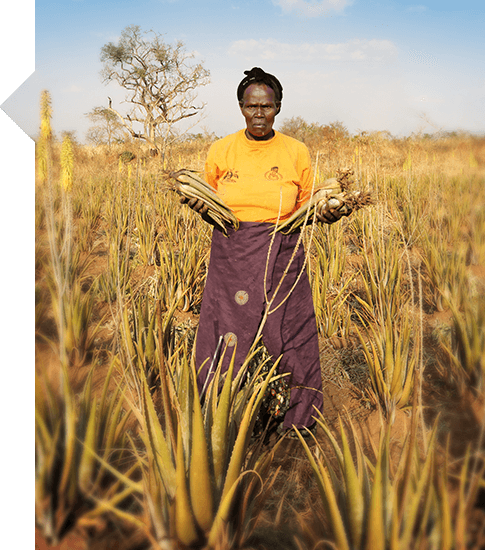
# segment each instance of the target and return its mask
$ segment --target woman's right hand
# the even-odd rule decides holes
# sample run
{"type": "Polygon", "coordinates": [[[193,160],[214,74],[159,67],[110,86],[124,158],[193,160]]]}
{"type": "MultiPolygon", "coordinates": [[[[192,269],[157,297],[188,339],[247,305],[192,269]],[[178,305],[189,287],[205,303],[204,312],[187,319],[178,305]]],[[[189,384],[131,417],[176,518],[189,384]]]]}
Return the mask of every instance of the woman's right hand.
{"type": "Polygon", "coordinates": [[[206,215],[208,211],[208,207],[201,199],[197,199],[195,198],[189,199],[185,197],[181,197],[180,199],[180,203],[183,204],[187,204],[189,207],[202,216],[206,215]]]}

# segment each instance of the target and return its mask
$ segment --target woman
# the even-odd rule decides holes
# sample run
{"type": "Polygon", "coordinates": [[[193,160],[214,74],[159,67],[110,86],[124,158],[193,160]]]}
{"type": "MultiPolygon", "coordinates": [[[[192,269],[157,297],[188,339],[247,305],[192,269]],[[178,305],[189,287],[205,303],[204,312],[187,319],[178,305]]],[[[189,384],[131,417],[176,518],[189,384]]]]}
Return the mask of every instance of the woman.
{"type": "MultiPolygon", "coordinates": [[[[281,109],[282,87],[276,78],[259,68],[253,68],[240,83],[237,92],[241,112],[246,122],[246,128],[215,142],[210,148],[205,167],[206,179],[235,214],[240,222],[238,231],[229,228],[227,238],[217,228],[213,231],[209,269],[202,304],[196,346],[196,362],[198,368],[205,362],[199,376],[199,387],[203,388],[221,336],[227,348],[223,370],[225,370],[236,345],[235,369],[240,368],[260,327],[268,301],[273,300],[262,330],[263,343],[274,360],[282,355],[278,371],[290,373],[291,398],[290,409],[285,416],[283,428],[290,429],[294,424],[298,429],[315,426],[314,409],[322,410],[322,386],[317,331],[310,285],[304,269],[304,249],[300,246],[275,296],[275,292],[295,250],[299,234],[285,235],[278,233],[270,248],[271,230],[275,223],[284,221],[310,197],[313,181],[309,151],[304,144],[273,129],[274,119],[281,109]]],[[[207,208],[202,201],[181,199],[206,219],[207,208]]],[[[340,218],[339,213],[331,210],[318,215],[319,222],[332,223],[340,218]]]]}

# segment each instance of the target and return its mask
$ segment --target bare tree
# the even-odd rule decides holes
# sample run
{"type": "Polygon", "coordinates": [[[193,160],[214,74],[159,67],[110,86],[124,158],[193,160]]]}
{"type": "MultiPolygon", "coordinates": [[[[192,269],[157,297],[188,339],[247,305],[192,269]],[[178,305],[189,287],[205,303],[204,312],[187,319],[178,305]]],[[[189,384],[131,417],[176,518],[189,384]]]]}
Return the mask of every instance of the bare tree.
{"type": "Polygon", "coordinates": [[[197,87],[209,84],[209,72],[200,63],[192,65],[188,62],[194,56],[185,52],[184,44],[180,41],[173,45],[165,44],[160,35],[152,31],[142,33],[139,26],[132,25],[123,29],[118,45],[110,42],[101,48],[101,61],[105,64],[101,74],[105,83],[115,81],[128,92],[124,100],[131,105],[130,111],[123,115],[112,107],[111,100],[108,109],[117,115],[121,123],[128,130],[132,137],[144,140],[158,153],[162,152],[164,157],[172,126],[182,120],[199,114],[206,104],[194,104],[197,94],[197,87]]]}

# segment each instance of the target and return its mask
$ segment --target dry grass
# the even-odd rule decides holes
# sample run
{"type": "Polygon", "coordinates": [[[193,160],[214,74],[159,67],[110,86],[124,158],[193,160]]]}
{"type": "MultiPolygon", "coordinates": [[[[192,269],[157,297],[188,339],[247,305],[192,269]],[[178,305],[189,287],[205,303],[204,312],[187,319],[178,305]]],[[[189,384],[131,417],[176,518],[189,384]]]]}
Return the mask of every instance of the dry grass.
{"type": "MultiPolygon", "coordinates": [[[[425,438],[441,411],[436,431],[436,453],[448,453],[448,478],[443,481],[458,508],[452,508],[451,536],[480,537],[481,507],[473,507],[472,522],[460,515],[460,501],[480,493],[472,490],[484,459],[481,431],[484,414],[485,324],[478,305],[485,286],[485,139],[453,135],[439,139],[413,138],[397,140],[378,133],[309,142],[312,155],[319,154],[319,179],[333,177],[340,168],[351,168],[363,185],[372,187],[375,204],[330,227],[316,228],[313,243],[306,243],[321,340],[322,377],[324,384],[324,418],[337,435],[339,418],[348,410],[357,426],[357,434],[366,455],[372,462],[380,428],[379,410],[385,405],[389,425],[394,427],[390,452],[391,468],[396,468],[409,418],[406,410],[416,398],[421,432],[425,438]],[[397,381],[386,380],[387,385],[371,384],[371,379],[413,356],[414,387],[405,400],[397,381]],[[398,335],[407,330],[399,348],[377,344],[387,334],[398,335]],[[469,466],[465,471],[467,445],[471,450],[469,466]]],[[[62,190],[59,143],[52,143],[50,170],[52,201],[46,206],[47,183],[37,181],[36,230],[36,331],[38,376],[57,380],[63,360],[74,383],[81,387],[92,364],[99,381],[110,364],[118,365],[120,377],[133,361],[150,363],[155,303],[161,303],[164,357],[190,356],[207,267],[210,228],[164,189],[168,172],[186,168],[201,170],[211,139],[200,139],[175,145],[165,166],[146,156],[138,144],[128,143],[108,151],[73,145],[72,189],[62,190]],[[69,303],[69,315],[52,308],[75,289],[79,299],[69,303]],[[128,332],[139,343],[136,353],[127,354],[128,332]],[[120,154],[129,149],[136,157],[129,162],[120,162],[120,154]],[[65,334],[74,334],[69,343],[65,334]]],[[[281,548],[312,548],[331,534],[311,468],[300,442],[293,440],[282,444],[271,468],[281,468],[249,544],[255,549],[275,547],[275,524],[281,548]]],[[[336,460],[321,431],[316,436],[331,463],[336,460]]],[[[114,522],[112,515],[104,528],[93,535],[105,541],[114,522]]],[[[137,399],[135,388],[128,388],[132,402],[137,399]]]]}

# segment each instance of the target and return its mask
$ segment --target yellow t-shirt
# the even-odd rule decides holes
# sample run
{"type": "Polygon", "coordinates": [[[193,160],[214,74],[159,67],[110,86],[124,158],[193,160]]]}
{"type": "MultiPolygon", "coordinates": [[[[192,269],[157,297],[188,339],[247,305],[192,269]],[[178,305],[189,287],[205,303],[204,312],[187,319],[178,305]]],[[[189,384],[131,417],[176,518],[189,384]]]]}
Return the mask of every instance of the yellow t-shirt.
{"type": "Polygon", "coordinates": [[[310,196],[313,180],[310,157],[307,146],[295,139],[275,131],[274,137],[266,141],[249,140],[245,134],[245,130],[241,130],[213,143],[209,151],[205,166],[206,180],[217,192],[222,199],[233,211],[239,221],[264,222],[276,223],[281,205],[280,222],[286,219],[310,196]]]}

